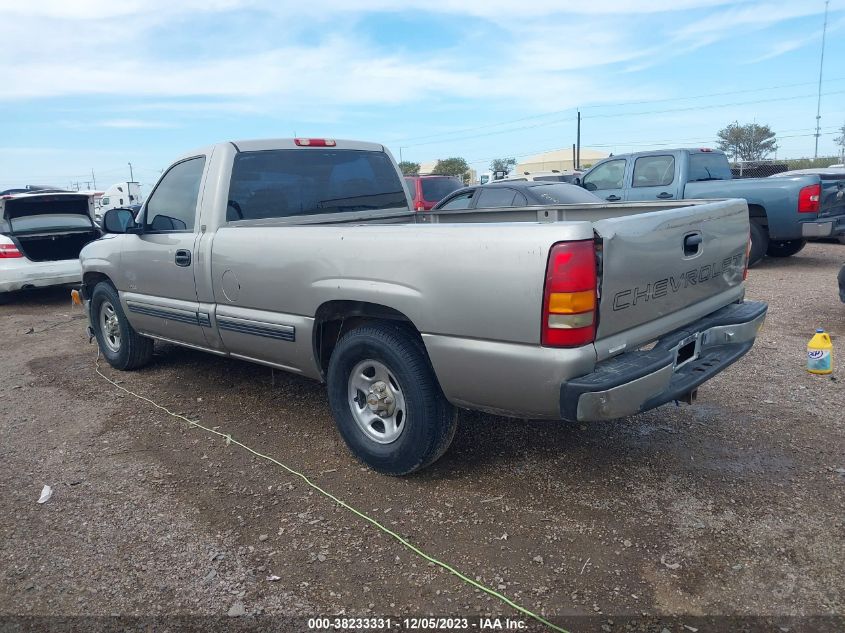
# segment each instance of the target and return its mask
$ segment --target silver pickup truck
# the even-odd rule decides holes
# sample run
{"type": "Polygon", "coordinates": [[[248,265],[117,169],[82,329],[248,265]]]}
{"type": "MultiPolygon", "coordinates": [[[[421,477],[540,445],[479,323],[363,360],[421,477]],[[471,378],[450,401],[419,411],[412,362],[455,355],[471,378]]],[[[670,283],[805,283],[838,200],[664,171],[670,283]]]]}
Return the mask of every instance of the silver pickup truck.
{"type": "Polygon", "coordinates": [[[150,362],[155,339],[260,363],[326,382],[330,404],[339,431],[352,451],[372,468],[390,474],[407,474],[431,464],[447,450],[456,428],[457,407],[520,417],[588,421],[624,417],[676,400],[693,400],[697,387],[749,351],[766,315],[766,303],[743,301],[749,242],[748,212],[744,200],[594,204],[412,212],[397,164],[383,145],[326,139],[288,139],[221,143],[186,154],[165,172],[138,213],[114,208],[103,217],[105,236],[82,249],[83,293],[89,309],[91,331],[109,364],[126,371],[150,362]]]}

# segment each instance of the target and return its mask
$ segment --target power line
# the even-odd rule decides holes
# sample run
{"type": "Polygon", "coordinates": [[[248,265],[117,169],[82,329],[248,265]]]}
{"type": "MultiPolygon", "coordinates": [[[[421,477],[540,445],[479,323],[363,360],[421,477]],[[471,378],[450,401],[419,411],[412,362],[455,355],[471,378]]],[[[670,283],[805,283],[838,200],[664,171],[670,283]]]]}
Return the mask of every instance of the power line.
{"type": "MultiPolygon", "coordinates": [[[[816,95],[811,94],[809,95],[799,95],[747,101],[706,105],[707,109],[730,107],[742,105],[748,105],[805,99],[814,97],[816,95]]],[[[691,106],[693,107],[677,108],[661,110],[641,111],[630,113],[619,113],[594,115],[586,118],[594,119],[597,118],[607,118],[623,116],[636,116],[650,114],[656,114],[704,109],[702,106],[691,106]]],[[[845,93],[845,90],[824,93],[825,96],[845,93]]]]}
{"type": "MultiPolygon", "coordinates": [[[[814,80],[809,82],[801,82],[758,88],[710,93],[678,97],[620,102],[582,106],[581,110],[616,107],[654,103],[663,103],[722,96],[728,96],[817,84],[814,80]]],[[[404,145],[407,141],[411,141],[439,137],[448,137],[452,135],[479,130],[487,130],[492,127],[499,127],[530,120],[555,116],[566,113],[574,113],[577,107],[568,108],[484,125],[413,137],[405,137],[386,142],[390,144],[402,143],[404,148],[423,144],[404,145]]],[[[845,77],[828,78],[824,83],[843,81],[845,77]]],[[[608,115],[594,115],[586,118],[595,118],[608,115]]],[[[540,126],[529,126],[524,128],[513,128],[516,129],[527,129],[540,126]]],[[[618,116],[625,116],[621,112],[618,116]]],[[[771,101],[780,100],[779,98],[771,101]]]]}
{"type": "MultiPolygon", "coordinates": [[[[546,121],[530,125],[486,132],[482,134],[477,134],[403,145],[403,147],[416,147],[454,141],[458,141],[490,136],[540,127],[553,127],[564,123],[571,124],[571,119],[556,119],[551,121],[546,121]]],[[[582,119],[589,119],[627,117],[676,112],[691,111],[703,109],[701,105],[686,107],[634,112],[601,114],[586,116],[582,115],[582,119]]],[[[811,98],[816,95],[797,95],[789,97],[782,97],[708,105],[708,109],[720,108],[804,99],[811,98]]],[[[845,90],[826,92],[825,96],[845,93],[845,90]]]]}
{"type": "MultiPolygon", "coordinates": [[[[700,138],[673,139],[629,141],[621,141],[609,143],[591,143],[589,147],[594,148],[633,147],[639,146],[660,147],[681,147],[687,145],[706,145],[716,140],[712,138],[704,140],[700,138]]],[[[558,151],[569,151],[571,147],[557,147],[533,150],[509,155],[515,157],[521,157],[558,151]]],[[[777,139],[794,138],[801,138],[815,136],[811,133],[805,134],[790,134],[786,135],[779,133],[777,139]]],[[[492,157],[468,159],[467,163],[476,164],[500,158],[502,156],[490,156],[492,157]]],[[[822,132],[821,136],[830,136],[839,132],[839,128],[831,127],[822,132]]],[[[812,132],[813,128],[797,128],[789,130],[784,130],[781,132],[812,132]]]]}

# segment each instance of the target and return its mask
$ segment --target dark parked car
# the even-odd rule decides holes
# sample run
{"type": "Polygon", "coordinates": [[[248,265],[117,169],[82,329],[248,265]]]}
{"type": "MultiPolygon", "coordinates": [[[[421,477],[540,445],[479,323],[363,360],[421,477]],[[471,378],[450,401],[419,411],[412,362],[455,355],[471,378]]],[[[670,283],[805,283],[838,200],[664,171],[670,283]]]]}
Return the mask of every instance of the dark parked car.
{"type": "Polygon", "coordinates": [[[596,203],[606,203],[604,200],[579,186],[557,182],[531,181],[502,181],[487,184],[467,187],[457,190],[435,205],[433,209],[477,209],[545,205],[596,203]]]}
{"type": "Polygon", "coordinates": [[[406,176],[405,181],[412,196],[412,209],[416,211],[427,211],[432,209],[435,204],[452,192],[464,186],[462,181],[456,177],[432,175],[430,176],[406,176]]]}

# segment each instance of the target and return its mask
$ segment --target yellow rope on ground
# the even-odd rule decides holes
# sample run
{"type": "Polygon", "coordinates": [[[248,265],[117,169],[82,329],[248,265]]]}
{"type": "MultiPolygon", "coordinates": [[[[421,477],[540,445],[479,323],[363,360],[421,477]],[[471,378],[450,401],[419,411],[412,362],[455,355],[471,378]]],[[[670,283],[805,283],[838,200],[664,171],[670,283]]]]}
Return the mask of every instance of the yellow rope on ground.
{"type": "Polygon", "coordinates": [[[552,623],[491,588],[470,578],[450,565],[429,555],[407,540],[369,516],[351,506],[311,481],[306,475],[295,470],[274,458],[263,454],[238,441],[228,434],[204,426],[180,414],[174,412],[146,397],[129,390],[102,373],[99,368],[99,349],[94,370],[106,381],[126,393],[150,404],[171,416],[185,421],[189,427],[197,428],[225,439],[227,445],[234,444],[260,458],[276,464],[292,475],[298,477],[313,489],[374,526],[396,540],[409,550],[426,560],[442,568],[466,583],[492,596],[525,615],[560,633],[570,633],[564,629],[552,623]]]}

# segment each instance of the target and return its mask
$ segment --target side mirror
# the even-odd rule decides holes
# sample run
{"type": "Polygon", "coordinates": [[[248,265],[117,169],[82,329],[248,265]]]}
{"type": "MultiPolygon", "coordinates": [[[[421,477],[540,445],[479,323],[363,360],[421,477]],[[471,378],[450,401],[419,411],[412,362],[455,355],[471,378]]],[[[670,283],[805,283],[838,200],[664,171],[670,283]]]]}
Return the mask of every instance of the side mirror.
{"type": "Polygon", "coordinates": [[[132,232],[136,232],[131,229],[135,229],[134,213],[130,209],[120,208],[114,208],[107,211],[102,218],[102,228],[105,233],[123,234],[132,232]]]}

